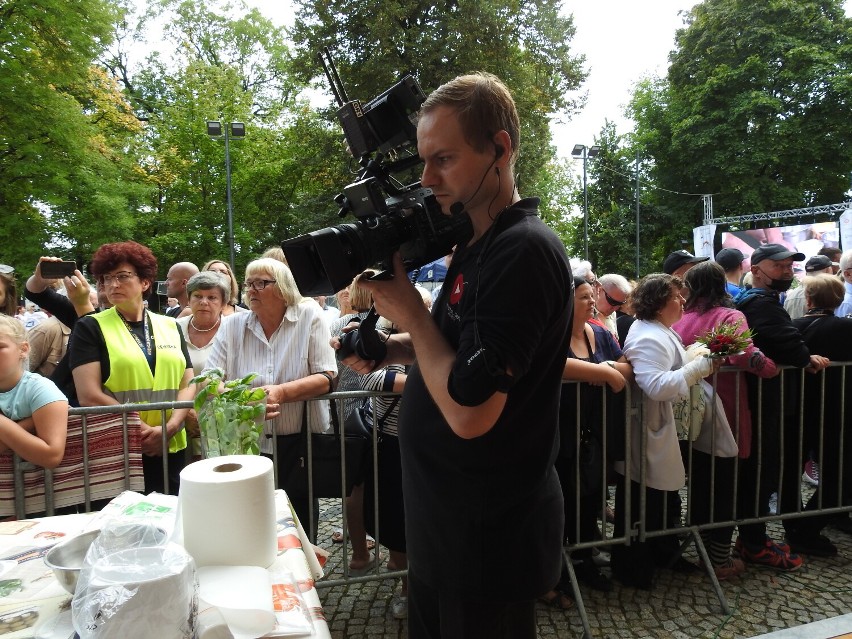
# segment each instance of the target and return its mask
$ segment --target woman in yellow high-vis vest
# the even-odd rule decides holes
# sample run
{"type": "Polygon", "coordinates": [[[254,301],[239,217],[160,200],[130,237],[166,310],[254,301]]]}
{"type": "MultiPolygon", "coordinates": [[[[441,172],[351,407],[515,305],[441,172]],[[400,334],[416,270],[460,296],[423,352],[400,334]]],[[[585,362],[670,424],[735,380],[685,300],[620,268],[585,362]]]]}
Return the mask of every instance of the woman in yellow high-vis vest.
{"type": "MultiPolygon", "coordinates": [[[[185,340],[174,319],[147,311],[144,301],[152,292],[157,273],[157,261],[150,249],[135,242],[130,241],[103,245],[94,253],[90,269],[104,289],[112,308],[80,319],[76,324],[69,348],[69,358],[80,406],[95,406],[192,400],[195,387],[189,384],[193,371],[185,340]]],[[[146,494],[152,491],[176,494],[179,484],[179,474],[185,463],[186,435],[182,425],[188,409],[166,411],[166,423],[162,424],[162,411],[156,410],[139,412],[142,421],[141,440],[146,494]],[[164,483],[163,460],[163,426],[168,440],[168,488],[164,483]]]]}

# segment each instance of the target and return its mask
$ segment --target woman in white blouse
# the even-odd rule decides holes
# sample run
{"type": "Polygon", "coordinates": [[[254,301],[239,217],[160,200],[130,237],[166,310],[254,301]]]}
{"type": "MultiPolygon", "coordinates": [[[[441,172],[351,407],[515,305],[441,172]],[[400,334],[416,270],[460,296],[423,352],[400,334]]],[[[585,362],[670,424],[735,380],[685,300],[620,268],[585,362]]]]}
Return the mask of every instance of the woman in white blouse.
{"type": "MultiPolygon", "coordinates": [[[[685,472],[678,442],[672,403],[689,394],[689,387],[710,374],[719,366],[718,361],[703,357],[689,361],[680,337],[670,327],[683,316],[682,281],[677,277],[665,274],[651,274],[641,280],[630,296],[637,321],[633,323],[626,339],[623,352],[633,368],[635,384],[634,396],[642,396],[641,423],[635,420],[631,429],[631,457],[629,470],[622,461],[615,464],[615,471],[627,478],[618,481],[616,488],[616,512],[615,537],[624,535],[624,511],[626,500],[626,487],[630,488],[631,528],[640,516],[641,468],[645,462],[646,502],[644,508],[648,531],[664,529],[667,516],[665,509],[667,491],[676,491],[685,485],[685,472]]],[[[687,570],[695,567],[677,556],[678,544],[677,536],[669,535],[614,548],[612,555],[612,574],[625,584],[647,589],[651,587],[656,568],[674,563],[674,569],[687,570]]]]}
{"type": "MultiPolygon", "coordinates": [[[[264,435],[261,439],[261,453],[271,458],[277,435],[291,434],[300,432],[304,410],[308,409],[308,422],[311,432],[323,432],[329,425],[328,402],[306,402],[311,398],[327,393],[337,372],[335,354],[329,343],[330,335],[320,307],[311,298],[303,298],[288,267],[276,259],[262,258],[247,264],[243,298],[251,313],[234,313],[219,329],[205,368],[222,368],[226,379],[240,378],[252,373],[258,373],[252,384],[262,387],[267,393],[267,420],[264,435]]],[[[287,494],[311,539],[315,538],[316,522],[310,520],[307,495],[287,494]]],[[[278,440],[279,485],[287,490],[286,480],[293,451],[285,450],[285,440],[278,440]]],[[[314,508],[315,518],[319,508],[314,508]]]]}

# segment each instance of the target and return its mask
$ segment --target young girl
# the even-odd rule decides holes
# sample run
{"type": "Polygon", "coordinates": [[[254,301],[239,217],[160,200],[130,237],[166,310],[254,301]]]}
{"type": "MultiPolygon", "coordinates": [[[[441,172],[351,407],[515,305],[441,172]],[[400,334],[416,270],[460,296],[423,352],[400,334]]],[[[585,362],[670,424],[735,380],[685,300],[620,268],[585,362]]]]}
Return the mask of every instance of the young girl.
{"type": "Polygon", "coordinates": [[[68,400],[51,380],[24,369],[29,348],[22,323],[13,317],[0,314],[0,453],[11,451],[30,462],[46,468],[56,468],[62,460],[65,450],[68,414],[68,400]]]}

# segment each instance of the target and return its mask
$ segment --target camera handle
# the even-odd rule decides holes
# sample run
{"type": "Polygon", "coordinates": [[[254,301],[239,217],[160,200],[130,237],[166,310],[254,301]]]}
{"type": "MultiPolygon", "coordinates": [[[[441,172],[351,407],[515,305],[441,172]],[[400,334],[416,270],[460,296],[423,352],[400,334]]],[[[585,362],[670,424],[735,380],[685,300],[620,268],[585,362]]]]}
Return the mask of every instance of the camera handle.
{"type": "Polygon", "coordinates": [[[342,360],[353,354],[364,360],[372,360],[376,362],[381,362],[387,357],[387,347],[384,341],[380,336],[376,326],[379,316],[374,307],[371,307],[370,311],[360,323],[358,328],[343,335],[341,339],[341,345],[337,352],[338,358],[342,360]]]}

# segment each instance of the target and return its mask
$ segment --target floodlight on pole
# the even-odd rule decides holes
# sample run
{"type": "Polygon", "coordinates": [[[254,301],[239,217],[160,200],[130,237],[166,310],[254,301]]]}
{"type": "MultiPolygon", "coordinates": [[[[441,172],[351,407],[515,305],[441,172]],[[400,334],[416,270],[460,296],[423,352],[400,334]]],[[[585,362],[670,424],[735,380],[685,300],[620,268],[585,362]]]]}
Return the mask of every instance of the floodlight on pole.
{"type": "Polygon", "coordinates": [[[232,272],[236,272],[233,224],[233,213],[231,183],[230,151],[229,144],[231,138],[243,138],[246,134],[245,124],[241,122],[233,122],[207,121],[207,134],[213,139],[224,139],[225,149],[226,189],[228,236],[230,255],[230,264],[232,272]]]}
{"type": "Polygon", "coordinates": [[[588,199],[587,176],[587,166],[588,158],[593,158],[599,154],[601,150],[600,145],[592,145],[590,148],[583,144],[575,144],[570,154],[576,158],[582,158],[583,162],[583,205],[584,227],[584,259],[589,262],[589,256],[588,241],[589,237],[588,224],[588,199]]]}

